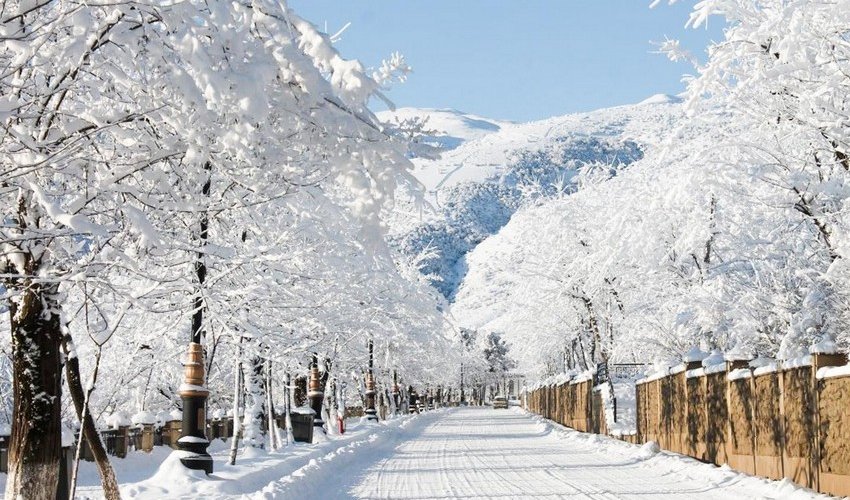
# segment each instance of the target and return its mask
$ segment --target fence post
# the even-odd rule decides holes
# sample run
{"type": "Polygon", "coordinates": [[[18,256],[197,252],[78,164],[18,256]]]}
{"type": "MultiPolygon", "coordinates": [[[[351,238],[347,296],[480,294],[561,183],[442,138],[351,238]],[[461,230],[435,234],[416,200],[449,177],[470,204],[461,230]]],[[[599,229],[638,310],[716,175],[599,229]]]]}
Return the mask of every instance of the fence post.
{"type": "Polygon", "coordinates": [[[823,441],[825,437],[821,428],[820,399],[820,389],[817,377],[817,372],[820,368],[834,366],[841,366],[847,364],[848,358],[846,354],[830,353],[812,353],[812,359],[811,378],[810,382],[813,393],[814,409],[814,415],[813,420],[814,424],[814,442],[812,446],[813,478],[813,487],[816,491],[825,492],[821,487],[821,466],[823,441]]]}
{"type": "Polygon", "coordinates": [[[118,429],[116,444],[116,456],[120,458],[126,458],[129,447],[129,426],[125,425],[121,425],[118,429]]]}
{"type": "MultiPolygon", "coordinates": [[[[180,438],[182,423],[182,416],[180,420],[175,419],[167,422],[166,423],[163,428],[163,442],[167,441],[168,446],[174,449],[178,449],[177,442],[180,438]]],[[[174,414],[170,417],[174,418],[174,414]]]]}

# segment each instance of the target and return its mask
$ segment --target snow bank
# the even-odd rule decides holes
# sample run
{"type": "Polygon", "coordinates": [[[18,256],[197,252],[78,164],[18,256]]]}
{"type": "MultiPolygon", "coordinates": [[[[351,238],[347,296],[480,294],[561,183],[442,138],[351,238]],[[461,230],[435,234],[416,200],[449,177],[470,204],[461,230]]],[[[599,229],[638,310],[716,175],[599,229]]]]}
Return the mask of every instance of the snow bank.
{"type": "Polygon", "coordinates": [[[637,419],[635,386],[633,381],[620,381],[609,384],[602,384],[596,387],[601,394],[605,415],[605,420],[608,434],[617,437],[628,435],[633,435],[637,433],[636,423],[637,419]],[[616,422],[614,401],[616,397],[616,422]],[[613,395],[611,390],[613,385],[613,395]]]}
{"type": "MultiPolygon", "coordinates": [[[[795,484],[787,479],[776,481],[752,476],[736,471],[725,465],[720,467],[702,462],[686,456],[660,449],[656,442],[650,441],[641,445],[635,445],[610,437],[576,431],[547,420],[537,415],[518,409],[537,421],[546,429],[556,434],[565,441],[572,443],[578,448],[591,449],[610,458],[622,459],[622,463],[642,462],[642,466],[656,474],[667,472],[671,477],[699,478],[700,481],[707,481],[713,486],[712,491],[726,490],[733,485],[739,493],[747,492],[746,498],[818,499],[827,500],[831,498],[795,484]]],[[[692,492],[671,498],[693,498],[696,491],[692,492]]],[[[734,493],[729,497],[738,497],[734,493]]]]}
{"type": "MultiPolygon", "coordinates": [[[[131,453],[126,460],[115,460],[122,496],[128,498],[157,500],[168,498],[325,498],[327,493],[321,494],[322,480],[295,480],[314,475],[317,479],[334,475],[333,469],[344,462],[358,460],[361,454],[384,444],[395,447],[407,437],[407,428],[413,422],[425,423],[440,416],[445,410],[438,410],[418,415],[407,415],[375,425],[358,425],[353,423],[343,436],[328,436],[324,442],[312,445],[297,443],[275,451],[259,450],[248,447],[240,449],[236,465],[228,464],[230,442],[215,440],[209,449],[214,461],[214,473],[208,477],[202,472],[186,470],[179,462],[183,452],[178,451],[148,458],[145,465],[132,467],[133,471],[125,471],[124,462],[132,463],[145,453],[131,453]],[[308,489],[311,495],[303,495],[308,489]]],[[[92,467],[94,483],[82,489],[81,496],[97,496],[96,473],[92,467]]],[[[163,451],[163,447],[155,447],[155,452],[163,451]]]]}

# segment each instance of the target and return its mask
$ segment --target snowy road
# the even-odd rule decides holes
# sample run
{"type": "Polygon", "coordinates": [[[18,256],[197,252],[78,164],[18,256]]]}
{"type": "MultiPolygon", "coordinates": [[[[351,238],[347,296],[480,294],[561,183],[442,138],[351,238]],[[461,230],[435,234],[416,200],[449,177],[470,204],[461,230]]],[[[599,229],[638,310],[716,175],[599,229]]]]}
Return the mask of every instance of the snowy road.
{"type": "Polygon", "coordinates": [[[786,483],[773,482],[746,476],[681,457],[639,448],[609,439],[560,429],[517,410],[494,410],[487,408],[464,408],[422,416],[401,438],[375,442],[372,449],[324,471],[322,481],[309,481],[320,488],[313,491],[321,498],[383,498],[406,499],[447,498],[593,498],[674,499],[789,498],[809,498],[811,494],[786,483]]]}

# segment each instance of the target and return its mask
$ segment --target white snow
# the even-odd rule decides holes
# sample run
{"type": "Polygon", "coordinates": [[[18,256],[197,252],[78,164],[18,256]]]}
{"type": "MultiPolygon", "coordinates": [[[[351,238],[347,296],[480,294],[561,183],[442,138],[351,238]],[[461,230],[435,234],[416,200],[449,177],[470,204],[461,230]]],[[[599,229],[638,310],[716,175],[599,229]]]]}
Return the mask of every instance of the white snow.
{"type": "Polygon", "coordinates": [[[757,376],[776,372],[780,370],[778,363],[770,363],[763,366],[758,367],[753,370],[753,376],[757,376]]]}
{"type": "Polygon", "coordinates": [[[704,368],[704,374],[708,375],[725,372],[727,368],[725,363],[718,364],[712,365],[704,368]]]}
{"type": "Polygon", "coordinates": [[[130,419],[125,412],[120,411],[113,414],[106,418],[106,424],[111,428],[116,429],[120,427],[128,426],[132,425],[130,419]]]}
{"type": "Polygon", "coordinates": [[[713,366],[724,365],[725,367],[725,358],[723,353],[719,349],[715,349],[706,357],[702,361],[702,366],[706,368],[713,366]]]}
{"type": "Polygon", "coordinates": [[[315,411],[311,408],[308,406],[299,406],[301,407],[296,407],[291,410],[292,413],[304,415],[315,415],[315,411]]]}
{"type": "Polygon", "coordinates": [[[747,378],[751,378],[753,376],[753,372],[749,369],[743,368],[735,369],[729,372],[727,379],[731,381],[743,379],[747,378]]]}
{"type": "Polygon", "coordinates": [[[816,375],[817,379],[824,379],[837,377],[850,376],[850,364],[847,365],[834,367],[823,367],[817,370],[816,375]]]}
{"type": "Polygon", "coordinates": [[[751,350],[741,345],[737,345],[725,353],[725,359],[728,361],[747,361],[752,360],[754,356],[751,350]]]}
{"type": "Polygon", "coordinates": [[[834,354],[838,352],[838,347],[836,343],[832,337],[827,335],[818,343],[813,345],[809,349],[809,353],[814,354],[834,354]]]}
{"type": "Polygon", "coordinates": [[[206,443],[210,442],[207,439],[194,436],[184,436],[180,438],[179,437],[178,442],[183,443],[206,443]]]}
{"type": "Polygon", "coordinates": [[[132,416],[131,419],[132,423],[136,425],[141,424],[155,424],[157,421],[157,417],[152,413],[148,411],[140,411],[132,416]]]}
{"type": "Polygon", "coordinates": [[[813,359],[811,355],[802,356],[785,360],[782,362],[782,366],[784,369],[797,368],[808,366],[811,366],[813,362],[813,359]]]}
{"type": "Polygon", "coordinates": [[[651,104],[672,104],[679,103],[683,102],[683,97],[675,96],[667,94],[656,94],[638,103],[642,105],[651,104]]]}
{"type": "Polygon", "coordinates": [[[321,498],[325,499],[366,498],[418,499],[425,498],[613,498],[652,499],[812,498],[815,494],[789,484],[751,477],[660,450],[654,442],[639,447],[610,438],[571,431],[516,409],[507,411],[477,408],[462,408],[422,417],[412,426],[345,457],[324,463],[320,461],[305,466],[301,477],[289,476],[262,490],[265,498],[321,498]]]}
{"type": "Polygon", "coordinates": [[[391,124],[408,120],[417,120],[424,121],[424,130],[433,132],[425,141],[446,150],[453,149],[468,141],[475,140],[513,125],[513,122],[492,119],[479,116],[452,109],[437,109],[404,107],[391,111],[383,111],[376,113],[380,120],[391,124]]]}
{"type": "Polygon", "coordinates": [[[681,373],[686,371],[686,365],[683,363],[673,367],[656,369],[655,371],[651,372],[645,377],[640,379],[635,382],[636,384],[640,384],[654,381],[665,377],[669,375],[673,375],[681,373]]]}
{"type": "Polygon", "coordinates": [[[686,353],[683,357],[683,361],[688,362],[699,362],[703,361],[707,356],[708,358],[708,353],[706,353],[699,348],[695,346],[686,353]]]}
{"type": "Polygon", "coordinates": [[[570,114],[527,123],[514,123],[475,116],[454,110],[402,108],[394,112],[377,113],[382,120],[407,119],[415,117],[428,118],[425,129],[445,130],[447,137],[459,139],[454,141],[448,139],[441,157],[435,160],[420,158],[414,159],[414,175],[425,187],[432,202],[439,202],[438,191],[465,182],[481,182],[500,174],[519,151],[535,152],[563,138],[616,138],[622,140],[632,140],[645,145],[659,145],[665,132],[670,130],[684,112],[679,99],[667,96],[663,98],[649,99],[640,104],[608,108],[585,113],[570,114]]]}
{"type": "Polygon", "coordinates": [[[73,430],[63,423],[61,427],[61,447],[68,447],[72,446],[75,442],[75,434],[73,430]]]}
{"type": "MultiPolygon", "coordinates": [[[[195,392],[200,392],[207,393],[210,391],[206,387],[198,385],[185,383],[181,383],[178,389],[178,392],[190,391],[195,392]]],[[[185,362],[184,365],[185,367],[185,362]]]]}
{"type": "MultiPolygon", "coordinates": [[[[785,499],[826,498],[787,482],[779,482],[753,477],[660,450],[655,442],[636,446],[615,439],[568,430],[517,408],[506,410],[472,407],[432,411],[418,416],[406,416],[375,425],[352,425],[344,436],[333,436],[318,445],[297,445],[266,453],[241,453],[235,466],[226,465],[228,444],[216,439],[209,448],[216,466],[212,476],[187,470],[178,463],[182,452],[156,446],[153,453],[133,452],[125,459],[112,459],[124,498],[161,499],[380,498],[410,499],[419,498],[655,498],[684,499],[781,498],[785,499]]],[[[79,497],[94,498],[101,496],[95,464],[81,463],[79,497]]],[[[1,492],[6,475],[0,475],[1,492]]]]}
{"type": "Polygon", "coordinates": [[[633,380],[613,382],[613,396],[611,393],[611,386],[604,384],[597,387],[601,393],[605,412],[605,421],[608,434],[614,436],[632,435],[637,433],[636,424],[637,417],[636,410],[636,395],[635,386],[633,380]],[[614,398],[616,398],[616,422],[615,415],[614,398]]]}

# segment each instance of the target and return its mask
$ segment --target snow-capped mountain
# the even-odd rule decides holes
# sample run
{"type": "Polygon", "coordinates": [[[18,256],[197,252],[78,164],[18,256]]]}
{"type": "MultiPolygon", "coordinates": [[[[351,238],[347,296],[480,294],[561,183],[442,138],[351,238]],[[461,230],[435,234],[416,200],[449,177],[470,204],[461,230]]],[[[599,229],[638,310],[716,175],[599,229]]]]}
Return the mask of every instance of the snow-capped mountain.
{"type": "Polygon", "coordinates": [[[675,96],[655,95],[637,104],[566,115],[528,123],[513,123],[482,118],[457,111],[403,108],[393,114],[383,113],[381,119],[428,118],[426,129],[444,128],[445,148],[438,159],[414,158],[415,175],[425,187],[430,205],[428,210],[403,217],[393,222],[392,232],[395,245],[408,255],[418,255],[427,250],[434,255],[425,259],[423,272],[432,276],[434,285],[450,300],[466,272],[463,256],[478,244],[504,226],[519,207],[536,199],[562,195],[578,189],[584,175],[609,176],[670,139],[672,130],[682,126],[683,108],[681,99],[675,96]]]}
{"type": "Polygon", "coordinates": [[[436,146],[443,150],[451,150],[466,142],[479,139],[485,136],[499,131],[504,127],[513,125],[512,122],[490,119],[452,109],[404,108],[399,108],[394,111],[383,111],[376,114],[382,122],[397,123],[409,120],[416,120],[422,123],[424,130],[428,131],[427,137],[423,138],[424,142],[436,146]]]}
{"type": "Polygon", "coordinates": [[[438,160],[415,159],[415,174],[433,197],[437,191],[465,182],[479,182],[498,176],[515,158],[518,153],[540,151],[557,143],[584,138],[630,140],[647,147],[657,144],[674,125],[681,114],[681,97],[659,94],[636,104],[566,115],[527,123],[500,122],[452,111],[418,110],[406,107],[398,111],[398,117],[429,117],[428,126],[435,128],[444,127],[450,137],[461,139],[451,144],[438,160]]]}

